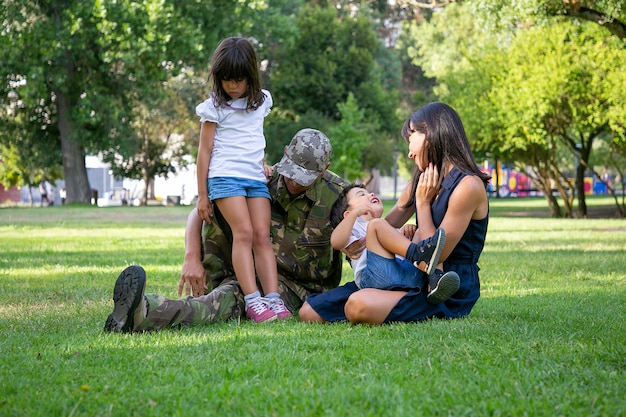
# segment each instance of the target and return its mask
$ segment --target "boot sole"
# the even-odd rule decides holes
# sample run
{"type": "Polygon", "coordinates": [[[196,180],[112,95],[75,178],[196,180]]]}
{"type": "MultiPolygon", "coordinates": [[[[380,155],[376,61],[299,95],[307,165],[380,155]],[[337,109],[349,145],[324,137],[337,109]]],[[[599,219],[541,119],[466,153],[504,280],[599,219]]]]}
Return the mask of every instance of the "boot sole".
{"type": "Polygon", "coordinates": [[[139,266],[134,265],[126,268],[118,277],[115,284],[113,296],[114,306],[114,310],[108,317],[104,326],[104,330],[108,332],[127,332],[132,331],[134,324],[134,320],[133,315],[135,310],[140,303],[144,293],[146,278],[145,270],[139,266]]]}
{"type": "Polygon", "coordinates": [[[433,290],[427,295],[427,301],[432,304],[438,304],[443,302],[450,298],[453,294],[457,292],[460,286],[460,280],[457,274],[451,271],[444,274],[439,281],[437,287],[433,290]]]}

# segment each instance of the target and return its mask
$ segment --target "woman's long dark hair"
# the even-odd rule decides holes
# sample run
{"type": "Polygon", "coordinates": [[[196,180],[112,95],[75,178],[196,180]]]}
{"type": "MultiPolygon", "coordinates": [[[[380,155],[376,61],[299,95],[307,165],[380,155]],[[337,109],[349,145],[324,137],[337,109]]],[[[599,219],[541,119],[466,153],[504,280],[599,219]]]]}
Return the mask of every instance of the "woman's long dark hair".
{"type": "MultiPolygon", "coordinates": [[[[443,166],[447,163],[455,166],[463,172],[478,176],[486,186],[491,177],[487,174],[481,171],[474,160],[462,121],[454,109],[446,104],[438,102],[433,102],[423,107],[412,115],[404,124],[401,133],[407,144],[410,136],[413,132],[419,132],[425,134],[425,140],[428,144],[427,149],[427,160],[437,167],[438,172],[442,173],[443,166]]],[[[421,172],[416,168],[413,173],[411,199],[405,207],[413,207],[415,193],[421,172]]],[[[440,176],[440,186],[444,176],[440,176]]]]}
{"type": "Polygon", "coordinates": [[[248,88],[246,95],[246,109],[256,109],[264,102],[265,98],[261,88],[258,63],[255,51],[251,43],[246,39],[239,37],[230,37],[222,40],[217,47],[213,55],[210,71],[209,80],[212,84],[212,94],[215,106],[228,106],[228,102],[232,99],[223,88],[222,81],[233,80],[247,80],[248,88]]]}

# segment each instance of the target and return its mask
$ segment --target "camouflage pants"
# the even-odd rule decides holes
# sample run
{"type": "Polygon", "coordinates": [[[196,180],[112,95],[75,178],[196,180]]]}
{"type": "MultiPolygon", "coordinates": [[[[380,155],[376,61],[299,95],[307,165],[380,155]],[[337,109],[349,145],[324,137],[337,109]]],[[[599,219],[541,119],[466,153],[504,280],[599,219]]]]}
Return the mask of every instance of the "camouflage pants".
{"type": "MultiPolygon", "coordinates": [[[[154,294],[146,294],[148,305],[148,315],[136,331],[160,330],[169,327],[173,327],[208,324],[235,318],[245,318],[243,293],[235,277],[228,277],[207,294],[196,298],[189,296],[175,300],[170,299],[154,294]]],[[[279,292],[287,308],[295,315],[302,304],[308,293],[298,285],[290,281],[279,278],[279,292]]]]}

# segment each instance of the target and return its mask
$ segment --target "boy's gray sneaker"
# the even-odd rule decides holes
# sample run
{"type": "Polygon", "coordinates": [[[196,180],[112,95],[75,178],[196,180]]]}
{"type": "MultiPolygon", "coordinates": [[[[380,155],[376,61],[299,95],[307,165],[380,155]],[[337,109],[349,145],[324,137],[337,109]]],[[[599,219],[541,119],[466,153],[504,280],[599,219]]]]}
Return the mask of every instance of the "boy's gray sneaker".
{"type": "Polygon", "coordinates": [[[460,279],[457,273],[453,271],[444,272],[438,269],[436,269],[429,277],[429,292],[427,296],[427,301],[432,304],[438,304],[445,301],[458,291],[460,284],[460,279]]]}
{"type": "Polygon", "coordinates": [[[445,232],[443,228],[439,227],[436,230],[433,236],[426,239],[416,244],[418,247],[418,251],[419,259],[413,262],[413,265],[430,276],[436,268],[445,243],[445,232]]]}
{"type": "Polygon", "coordinates": [[[146,283],[146,276],[145,271],[141,266],[133,265],[126,268],[119,276],[116,281],[113,294],[114,308],[113,312],[109,315],[104,326],[104,330],[108,332],[133,332],[145,318],[147,314],[144,294],[146,283]]]}

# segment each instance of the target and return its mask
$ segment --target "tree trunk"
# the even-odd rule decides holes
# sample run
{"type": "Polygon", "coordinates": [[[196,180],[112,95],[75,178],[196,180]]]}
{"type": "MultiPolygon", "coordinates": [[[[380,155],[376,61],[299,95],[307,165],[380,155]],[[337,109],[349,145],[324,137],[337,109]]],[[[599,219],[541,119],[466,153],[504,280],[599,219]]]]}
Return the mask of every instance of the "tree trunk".
{"type": "Polygon", "coordinates": [[[140,200],[140,205],[142,206],[146,206],[148,201],[148,187],[146,183],[145,189],[144,187],[142,198],[140,200]]]}
{"type": "Polygon", "coordinates": [[[140,201],[140,205],[144,206],[148,205],[148,201],[154,199],[154,179],[149,177],[145,176],[144,181],[146,185],[144,189],[143,196],[140,201]]]}
{"type": "Polygon", "coordinates": [[[143,195],[139,203],[143,206],[147,206],[150,195],[151,179],[149,175],[149,173],[144,163],[144,166],[142,170],[145,187],[143,191],[143,195]]]}
{"type": "MultiPolygon", "coordinates": [[[[579,163],[576,169],[576,191],[578,203],[577,217],[582,218],[587,217],[587,210],[585,194],[584,185],[584,175],[586,167],[583,163],[579,163]]],[[[582,162],[582,156],[581,159],[582,162]]]]}
{"type": "Polygon", "coordinates": [[[563,202],[564,208],[564,212],[565,210],[564,216],[569,218],[573,217],[573,209],[572,204],[573,200],[568,193],[568,189],[559,181],[555,181],[555,186],[559,193],[563,202]]]}
{"type": "MultiPolygon", "coordinates": [[[[580,218],[587,217],[587,203],[585,200],[585,165],[580,162],[576,168],[576,197],[578,200],[578,208],[576,216],[580,218]]],[[[581,159],[582,162],[582,156],[581,159]]]]}
{"type": "Polygon", "coordinates": [[[553,218],[559,218],[563,217],[563,214],[560,206],[559,205],[557,198],[552,194],[552,190],[550,189],[546,191],[544,195],[548,203],[550,211],[550,216],[553,218]]]}
{"type": "Polygon", "coordinates": [[[549,177],[538,176],[535,180],[536,181],[537,189],[542,192],[548,204],[550,211],[550,216],[553,218],[562,218],[562,211],[557,199],[552,192],[552,185],[549,177]]]}
{"type": "Polygon", "coordinates": [[[495,170],[494,178],[495,180],[493,189],[495,190],[495,196],[496,198],[500,198],[500,190],[499,185],[500,181],[499,172],[500,172],[499,167],[499,162],[497,158],[495,160],[495,167],[494,172],[495,170]]]}
{"type": "Polygon", "coordinates": [[[63,170],[67,193],[67,203],[81,203],[90,204],[91,198],[91,188],[89,184],[85,163],[85,159],[84,150],[81,144],[76,139],[76,133],[70,115],[70,108],[67,97],[62,91],[56,90],[57,99],[58,125],[61,139],[63,170]]]}

